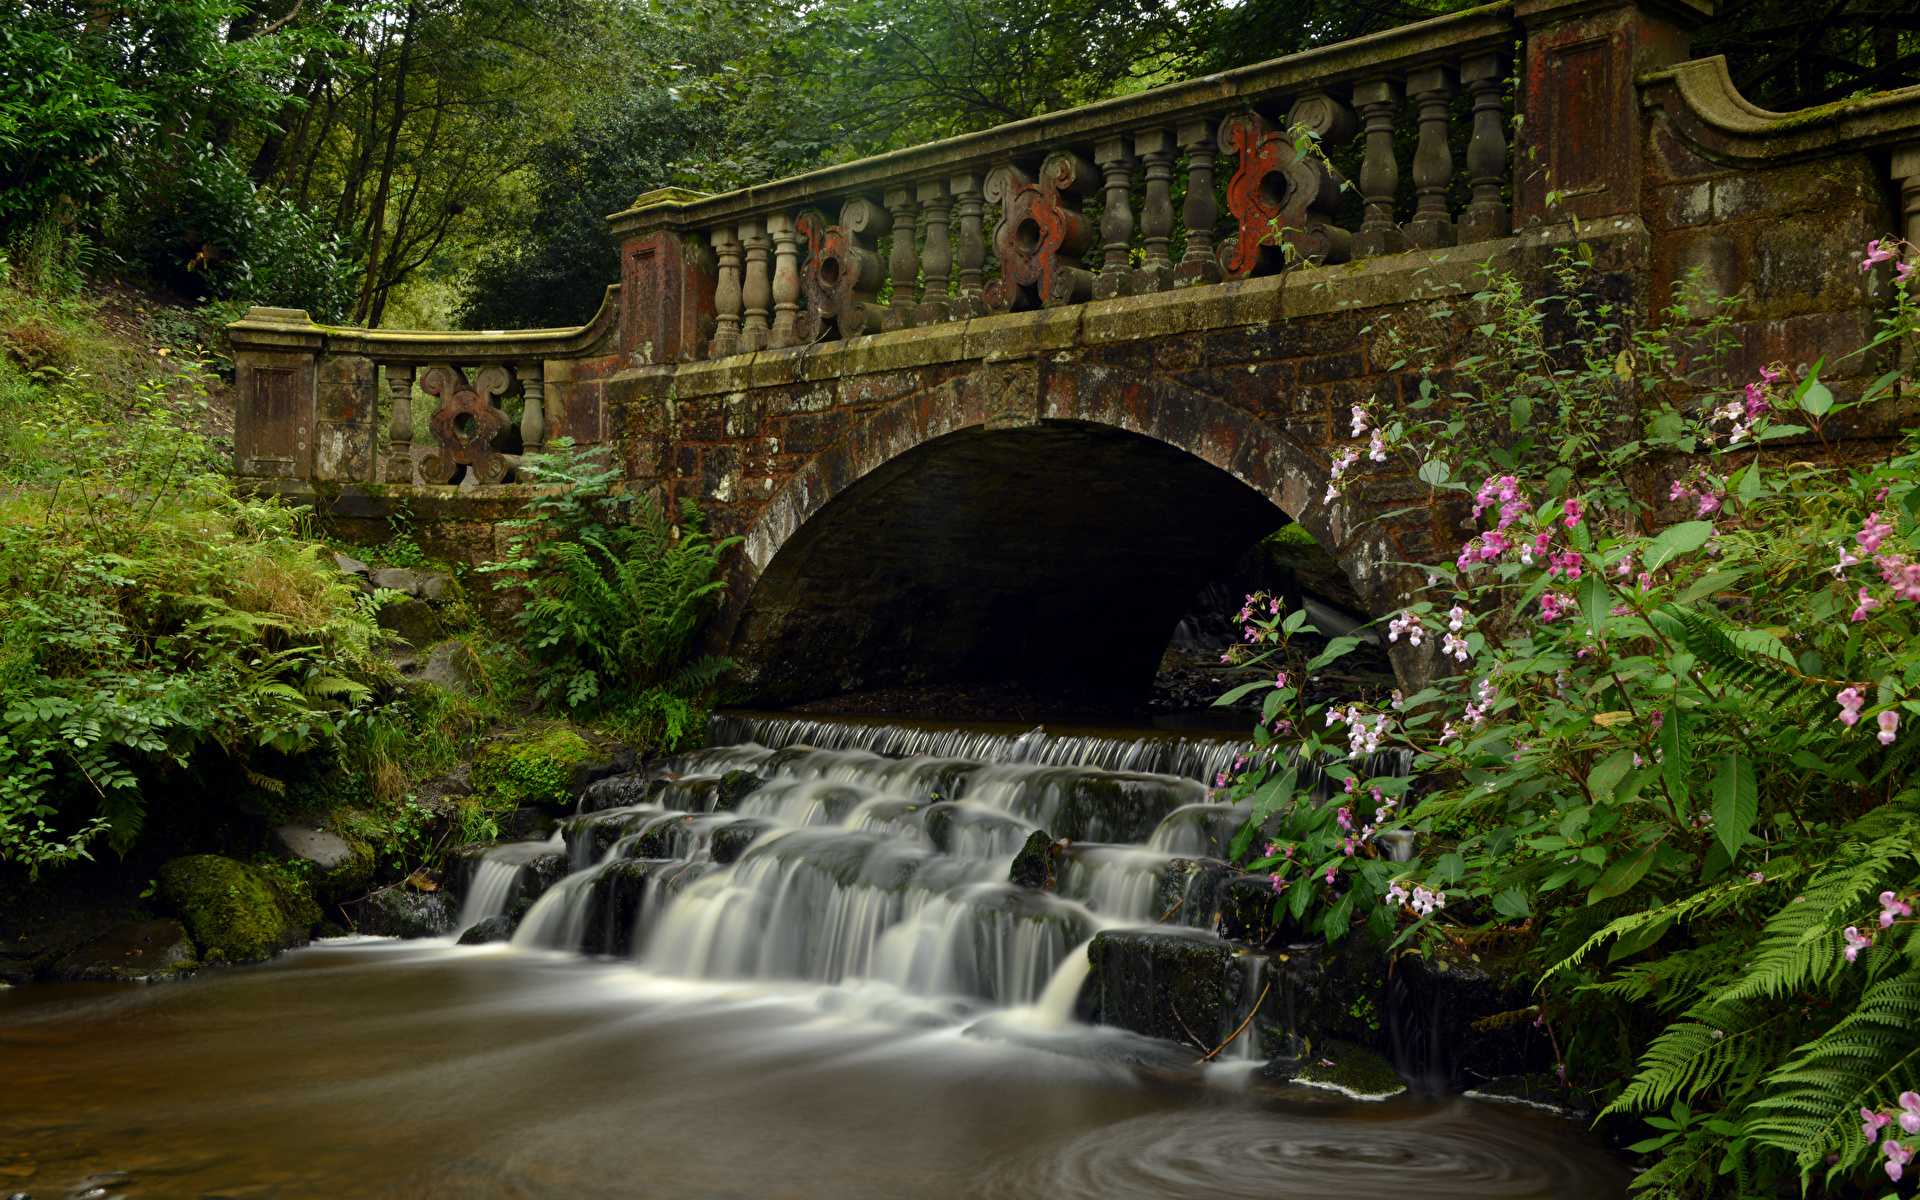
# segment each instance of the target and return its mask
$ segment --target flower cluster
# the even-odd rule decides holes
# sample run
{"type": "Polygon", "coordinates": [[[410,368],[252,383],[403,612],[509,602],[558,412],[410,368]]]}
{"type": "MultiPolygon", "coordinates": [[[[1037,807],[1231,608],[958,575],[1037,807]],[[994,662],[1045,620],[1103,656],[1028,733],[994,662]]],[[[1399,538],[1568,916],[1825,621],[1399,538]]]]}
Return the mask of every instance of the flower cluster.
{"type": "Polygon", "coordinates": [[[1410,645],[1417,647],[1421,645],[1424,637],[1424,627],[1419,617],[1411,611],[1406,611],[1389,623],[1389,643],[1397,641],[1403,633],[1407,636],[1410,645]]]}
{"type": "Polygon", "coordinates": [[[1697,504],[1696,519],[1703,519],[1719,512],[1723,505],[1724,484],[1703,473],[1696,475],[1695,481],[1675,481],[1670,488],[1669,501],[1691,501],[1697,504]]]}
{"type": "MultiPolygon", "coordinates": [[[[1863,1107],[1860,1111],[1864,1139],[1869,1146],[1876,1144],[1883,1128],[1896,1121],[1901,1131],[1910,1136],[1920,1134],[1920,1093],[1905,1091],[1898,1096],[1899,1112],[1883,1112],[1863,1107]]],[[[1900,1182],[1906,1164],[1912,1159],[1914,1151],[1891,1138],[1881,1147],[1886,1159],[1884,1167],[1890,1179],[1895,1182],[1900,1182]]]]}
{"type": "Polygon", "coordinates": [[[1842,932],[1845,943],[1844,956],[1849,963],[1855,962],[1860,952],[1874,945],[1875,937],[1872,933],[1862,934],[1857,927],[1849,926],[1842,932]]]}
{"type": "Polygon", "coordinates": [[[1895,284],[1905,286],[1916,269],[1916,264],[1903,260],[1900,253],[1903,243],[1893,238],[1871,240],[1867,246],[1867,252],[1860,265],[1861,272],[1867,272],[1880,263],[1891,261],[1895,263],[1895,284]]]}
{"type": "MultiPolygon", "coordinates": [[[[1841,708],[1836,718],[1849,728],[1858,723],[1861,709],[1866,703],[1865,696],[1855,687],[1850,686],[1836,694],[1836,701],[1841,708]]],[[[1900,716],[1896,710],[1886,710],[1878,714],[1876,721],[1879,731],[1877,738],[1884,745],[1891,745],[1897,740],[1900,716]]]]}
{"type": "MultiPolygon", "coordinates": [[[[1367,722],[1367,714],[1356,705],[1343,710],[1338,707],[1330,708],[1327,714],[1328,728],[1344,722],[1348,725],[1349,753],[1356,756],[1365,753],[1369,754],[1377,751],[1388,729],[1389,714],[1384,712],[1376,714],[1371,728],[1367,722]]],[[[1352,790],[1350,779],[1348,791],[1352,790]]]]}

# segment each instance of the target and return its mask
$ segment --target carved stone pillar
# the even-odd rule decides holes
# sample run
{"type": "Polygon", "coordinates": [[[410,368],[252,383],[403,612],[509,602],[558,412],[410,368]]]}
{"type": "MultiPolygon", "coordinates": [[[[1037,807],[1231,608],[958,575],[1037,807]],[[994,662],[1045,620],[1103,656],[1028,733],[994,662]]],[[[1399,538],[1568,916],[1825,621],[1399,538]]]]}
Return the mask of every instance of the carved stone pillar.
{"type": "Polygon", "coordinates": [[[1459,90],[1458,74],[1452,67],[1436,66],[1413,71],[1407,77],[1407,92],[1419,107],[1419,139],[1412,167],[1417,199],[1415,215],[1405,231],[1409,242],[1424,249],[1456,245],[1457,234],[1448,209],[1447,192],[1452,173],[1452,158],[1448,143],[1448,107],[1459,90]]]}
{"type": "Polygon", "coordinates": [[[994,234],[994,249],[1001,268],[1001,276],[986,288],[986,303],[993,313],[1081,303],[1092,297],[1093,275],[1082,267],[1083,255],[1092,243],[1092,228],[1083,210],[1083,199],[1097,188],[1094,166],[1069,149],[1049,154],[1036,179],[1013,163],[997,167],[986,175],[985,198],[1002,206],[994,234]]]}
{"type": "Polygon", "coordinates": [[[1400,173],[1393,145],[1394,119],[1404,102],[1404,88],[1398,81],[1379,79],[1355,85],[1352,100],[1364,119],[1365,152],[1358,185],[1365,205],[1363,225],[1353,241],[1353,254],[1357,259],[1401,252],[1406,248],[1406,239],[1393,214],[1400,173]]]}
{"type": "Polygon", "coordinates": [[[1174,266],[1169,250],[1173,219],[1171,184],[1177,149],[1173,130],[1161,129],[1136,133],[1132,139],[1134,152],[1143,161],[1145,170],[1145,191],[1141,220],[1144,264],[1134,272],[1133,289],[1136,294],[1170,290],[1173,285],[1174,266]]]}
{"type": "Polygon", "coordinates": [[[1126,138],[1114,137],[1096,143],[1095,160],[1104,175],[1104,208],[1100,224],[1100,233],[1104,256],[1092,293],[1096,300],[1134,293],[1134,280],[1131,259],[1134,222],[1131,210],[1132,171],[1136,161],[1126,138]]]}
{"type": "Polygon", "coordinates": [[[945,179],[938,179],[917,184],[916,196],[925,215],[925,235],[921,258],[924,286],[921,303],[914,309],[914,321],[919,327],[951,320],[952,297],[950,287],[953,259],[950,231],[950,214],[954,202],[945,179]]]}
{"type": "Polygon", "coordinates": [[[916,306],[915,289],[919,273],[919,256],[915,241],[918,205],[913,187],[889,189],[885,196],[886,206],[892,217],[893,242],[889,259],[892,293],[883,324],[884,329],[893,330],[914,327],[916,306]]]}
{"type": "Polygon", "coordinates": [[[429,484],[461,483],[469,474],[480,484],[503,483],[510,466],[500,451],[506,443],[510,424],[498,400],[515,385],[512,367],[493,363],[473,369],[471,377],[458,366],[444,364],[428,366],[421,374],[420,387],[439,401],[428,423],[438,447],[419,464],[423,479],[429,484]]]}
{"type": "Polygon", "coordinates": [[[730,356],[738,351],[741,309],[743,296],[741,273],[743,248],[732,227],[713,230],[710,239],[718,260],[718,280],[715,292],[716,325],[714,336],[708,346],[709,358],[715,359],[730,356]]]}
{"type": "Polygon", "coordinates": [[[799,341],[795,322],[799,311],[800,280],[798,257],[801,236],[793,220],[784,213],[767,217],[766,226],[774,245],[775,265],[770,289],[774,305],[774,314],[767,340],[768,348],[780,348],[795,345],[799,341]]]}
{"type": "Polygon", "coordinates": [[[1218,202],[1214,190],[1215,122],[1203,120],[1180,124],[1176,138],[1188,157],[1189,179],[1182,211],[1187,230],[1187,242],[1184,254],[1174,273],[1174,287],[1181,287],[1218,282],[1224,277],[1213,248],[1214,228],[1218,218],[1218,202]]]}
{"type": "Polygon", "coordinates": [[[412,364],[386,364],[384,368],[391,400],[390,451],[383,474],[385,483],[411,484],[413,473],[411,446],[414,429],[412,406],[412,392],[415,370],[412,364]]]}
{"type": "Polygon", "coordinates": [[[543,452],[546,434],[544,362],[537,360],[517,367],[523,394],[523,409],[520,426],[523,454],[539,454],[543,452]]]}
{"type": "Polygon", "coordinates": [[[976,172],[954,174],[949,181],[959,225],[957,244],[958,283],[950,308],[953,320],[963,320],[986,314],[983,281],[985,256],[984,209],[984,175],[976,172]]]}
{"type": "Polygon", "coordinates": [[[881,332],[883,314],[875,298],[884,274],[874,243],[892,228],[888,211],[865,196],[854,196],[843,203],[838,224],[829,225],[824,214],[810,209],[800,215],[796,225],[809,244],[809,257],[801,278],[809,306],[796,325],[800,340],[810,343],[830,335],[841,339],[881,332]]]}
{"type": "Polygon", "coordinates": [[[1287,258],[1282,247],[1292,247],[1296,258],[1327,264],[1348,261],[1352,235],[1331,223],[1340,192],[1339,181],[1318,154],[1297,149],[1292,126],[1307,128],[1330,144],[1350,139],[1356,124],[1348,107],[1326,93],[1310,93],[1295,103],[1288,117],[1289,129],[1278,129],[1256,112],[1233,113],[1219,124],[1219,149],[1238,164],[1227,188],[1229,209],[1236,220],[1237,232],[1223,245],[1217,257],[1226,278],[1237,278],[1284,269],[1287,258]]]}
{"type": "Polygon", "coordinates": [[[742,291],[744,315],[738,347],[741,352],[752,352],[767,348],[771,295],[769,253],[770,244],[764,220],[754,219],[741,222],[736,232],[745,252],[744,281],[742,291]]]}
{"type": "Polygon", "coordinates": [[[1459,220],[1459,241],[1469,243],[1506,237],[1511,233],[1511,216],[1501,197],[1501,186],[1509,164],[1502,96],[1508,74],[1509,62],[1497,53],[1471,57],[1463,63],[1461,77],[1473,95],[1473,123],[1467,158],[1473,197],[1459,220]]]}

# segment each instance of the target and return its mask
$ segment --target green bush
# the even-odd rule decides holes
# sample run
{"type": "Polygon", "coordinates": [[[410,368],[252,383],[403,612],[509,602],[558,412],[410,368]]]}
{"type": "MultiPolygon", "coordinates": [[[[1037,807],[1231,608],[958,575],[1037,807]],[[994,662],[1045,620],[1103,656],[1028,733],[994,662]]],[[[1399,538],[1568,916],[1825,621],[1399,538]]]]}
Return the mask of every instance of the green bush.
{"type": "Polygon", "coordinates": [[[692,642],[722,582],[713,579],[720,555],[740,539],[710,542],[701,531],[701,513],[689,500],[674,524],[646,497],[612,490],[622,472],[575,448],[570,439],[555,439],[547,454],[524,459],[520,471],[532,481],[552,489],[528,504],[528,516],[514,524],[513,558],[485,569],[516,574],[499,580],[497,587],[525,587],[529,600],[516,616],[526,652],[541,671],[535,695],[577,715],[611,721],[645,744],[672,748],[702,731],[712,692],[731,662],[711,655],[692,656],[692,642]]]}
{"type": "MultiPolygon", "coordinates": [[[[1725,383],[1728,304],[1698,323],[1684,293],[1659,327],[1629,336],[1574,258],[1545,297],[1502,277],[1437,320],[1466,322],[1476,333],[1445,394],[1430,375],[1412,404],[1357,406],[1352,433],[1369,441],[1338,458],[1328,502],[1361,488],[1353,469],[1362,453],[1417,471],[1439,529],[1456,513],[1480,526],[1451,567],[1428,567],[1428,589],[1388,624],[1389,639],[1439,653],[1432,686],[1389,703],[1305,707],[1283,672],[1268,688],[1259,759],[1222,785],[1254,806],[1235,852],[1274,880],[1276,903],[1335,938],[1357,921],[1399,953],[1484,956],[1538,979],[1538,1005],[1509,1015],[1541,1023],[1563,1057],[1559,1069],[1608,1099],[1610,1118],[1644,1121],[1642,1188],[1657,1194],[1775,1196],[1792,1187],[1860,1195],[1902,1174],[1908,1129],[1920,1130],[1920,921],[1920,791],[1905,782],[1920,750],[1911,722],[1920,704],[1920,452],[1850,464],[1825,438],[1836,415],[1892,393],[1902,374],[1891,370],[1855,400],[1836,397],[1814,370],[1725,383]],[[1325,806],[1307,803],[1282,748],[1325,762],[1347,795],[1325,806]],[[1356,752],[1399,746],[1416,752],[1415,779],[1360,778],[1356,752]],[[1419,862],[1393,863],[1381,852],[1382,836],[1406,828],[1425,840],[1419,862]]],[[[1261,605],[1243,660],[1281,653],[1304,621],[1261,605]]],[[[1902,288],[1870,356],[1910,349],[1915,303],[1902,288]]]]}

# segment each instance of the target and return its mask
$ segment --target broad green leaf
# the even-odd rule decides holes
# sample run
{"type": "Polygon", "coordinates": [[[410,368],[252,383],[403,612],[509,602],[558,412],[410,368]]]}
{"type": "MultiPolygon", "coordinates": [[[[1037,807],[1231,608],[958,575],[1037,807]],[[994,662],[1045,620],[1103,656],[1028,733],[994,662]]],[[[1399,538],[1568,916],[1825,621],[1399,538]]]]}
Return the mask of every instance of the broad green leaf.
{"type": "Polygon", "coordinates": [[[1667,787],[1675,804],[1684,806],[1689,795],[1687,780],[1690,768],[1690,739],[1687,735],[1692,721],[1690,715],[1676,707],[1671,707],[1663,714],[1663,722],[1658,738],[1661,755],[1661,767],[1667,787]]]}
{"type": "Polygon", "coordinates": [[[1273,686],[1271,681],[1263,679],[1239,686],[1230,690],[1219,697],[1213,702],[1213,706],[1228,706],[1260,688],[1273,686]]]}
{"type": "Polygon", "coordinates": [[[1290,635],[1301,632],[1307,621],[1307,615],[1304,608],[1289,614],[1282,622],[1282,631],[1290,635]]]}
{"type": "Polygon", "coordinates": [[[1756,461],[1747,466],[1742,472],[1736,489],[1736,494],[1741,502],[1743,510],[1760,496],[1762,484],[1760,463],[1756,461]]]}
{"type": "Polygon", "coordinates": [[[1634,750],[1621,749],[1593,768],[1587,779],[1587,785],[1595,803],[1604,804],[1612,802],[1614,789],[1633,767],[1634,750]]]}
{"type": "Polygon", "coordinates": [[[1322,931],[1329,942],[1335,941],[1348,931],[1354,905],[1354,896],[1350,891],[1327,913],[1322,922],[1322,931]]]}
{"type": "Polygon", "coordinates": [[[1723,758],[1713,783],[1713,814],[1717,838],[1731,859],[1737,859],[1740,846],[1757,819],[1757,786],[1753,765],[1745,756],[1733,751],[1723,758]]]}
{"type": "Polygon", "coordinates": [[[1610,951],[1607,959],[1610,963],[1629,957],[1649,948],[1658,942],[1672,926],[1673,918],[1667,915],[1620,936],[1610,951]]]}
{"type": "Polygon", "coordinates": [[[1590,568],[1582,578],[1579,592],[1582,614],[1588,627],[1595,637],[1604,636],[1606,629],[1606,622],[1611,606],[1612,592],[1602,572],[1590,568]]]}
{"type": "Polygon", "coordinates": [[[1700,549],[1712,535],[1714,527],[1710,521],[1691,521],[1677,524],[1663,531],[1647,546],[1643,558],[1644,567],[1650,571],[1659,568],[1678,555],[1700,549]]]}
{"type": "Polygon", "coordinates": [[[1313,891],[1310,883],[1304,878],[1295,882],[1289,890],[1289,910],[1294,920],[1299,921],[1304,915],[1312,899],[1313,891]]]}
{"type": "Polygon", "coordinates": [[[1525,893],[1519,887],[1513,887],[1495,895],[1491,900],[1496,912],[1511,919],[1522,919],[1531,915],[1525,893]]]}
{"type": "Polygon", "coordinates": [[[1817,374],[1811,374],[1799,386],[1796,391],[1796,401],[1801,409],[1816,417],[1824,416],[1833,407],[1834,397],[1830,390],[1819,381],[1817,374]]]}
{"type": "Polygon", "coordinates": [[[1438,459],[1431,459],[1424,462],[1419,471],[1419,478],[1424,482],[1436,487],[1446,483],[1450,476],[1450,470],[1448,464],[1438,459]]]}
{"type": "Polygon", "coordinates": [[[1659,847],[1657,842],[1644,847],[1638,854],[1617,860],[1604,871],[1598,881],[1588,892],[1588,904],[1624,894],[1643,878],[1652,865],[1659,847]]]}
{"type": "Polygon", "coordinates": [[[1324,651],[1307,664],[1305,670],[1310,672],[1325,666],[1355,649],[1360,643],[1360,639],[1353,637],[1340,637],[1332,640],[1324,651]]]}
{"type": "Polygon", "coordinates": [[[1262,822],[1293,799],[1296,789],[1297,769],[1289,768],[1260,787],[1253,797],[1253,821],[1262,822]]]}

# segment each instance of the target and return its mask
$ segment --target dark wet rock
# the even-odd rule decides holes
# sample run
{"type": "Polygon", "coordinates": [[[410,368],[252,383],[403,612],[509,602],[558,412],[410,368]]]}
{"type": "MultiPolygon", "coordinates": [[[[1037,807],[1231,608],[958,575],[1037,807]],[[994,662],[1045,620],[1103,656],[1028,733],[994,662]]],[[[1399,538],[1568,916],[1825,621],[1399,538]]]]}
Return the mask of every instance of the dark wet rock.
{"type": "Polygon", "coordinates": [[[67,954],[48,972],[54,979],[92,981],[153,981],[185,977],[199,967],[197,951],[183,926],[173,921],[153,921],[124,926],[67,954]]]}
{"type": "MultiPolygon", "coordinates": [[[[683,815],[658,822],[635,839],[632,852],[634,858],[676,858],[682,826],[693,819],[690,815],[683,815]]],[[[630,827],[630,832],[639,832],[639,825],[647,823],[649,815],[630,827]]]]}
{"type": "Polygon", "coordinates": [[[440,889],[457,906],[464,898],[480,863],[487,853],[501,843],[490,841],[480,841],[463,844],[452,848],[443,853],[440,889]]]}
{"type": "Polygon", "coordinates": [[[571,855],[565,852],[550,852],[533,856],[521,865],[517,881],[517,891],[508,913],[517,921],[529,911],[534,903],[559,881],[572,872],[571,855]]]}
{"type": "Polygon", "coordinates": [[[558,822],[552,810],[543,807],[523,805],[516,808],[499,822],[503,838],[509,840],[522,840],[549,837],[558,822]]]}
{"type": "Polygon", "coordinates": [[[921,824],[930,841],[944,853],[966,853],[970,842],[972,853],[985,853],[981,841],[1003,845],[1023,843],[1033,828],[1031,823],[1005,813],[950,801],[943,801],[926,806],[921,824]]]}
{"type": "Polygon", "coordinates": [[[1198,858],[1187,860],[1174,860],[1163,880],[1156,906],[1158,910],[1157,917],[1164,915],[1163,923],[1184,927],[1212,931],[1219,925],[1221,890],[1228,881],[1243,874],[1230,865],[1216,860],[1198,858]]]}
{"type": "Polygon", "coordinates": [[[1528,1105],[1549,1110],[1578,1121],[1589,1122],[1598,1114],[1598,1100],[1590,1093],[1561,1081],[1557,1074],[1539,1072],[1493,1078],[1470,1089],[1464,1094],[1475,1098],[1528,1105]]]}
{"type": "Polygon", "coordinates": [[[636,935],[652,879],[660,872],[677,869],[680,864],[667,860],[620,859],[606,865],[592,883],[581,948],[586,952],[630,958],[638,947],[636,935]]]}
{"type": "Polygon", "coordinates": [[[1198,799],[1197,786],[1188,781],[1174,782],[1162,776],[1118,773],[1087,774],[1063,770],[1057,785],[1060,803],[1048,821],[1054,835],[1078,841],[1145,843],[1160,824],[1174,809],[1198,799]]]}
{"type": "Polygon", "coordinates": [[[1231,997],[1238,994],[1239,976],[1234,967],[1232,948],[1222,941],[1204,935],[1110,930],[1096,933],[1088,950],[1091,970],[1080,1004],[1090,1020],[1148,1036],[1198,1047],[1203,1052],[1212,1050],[1222,1038],[1221,1022],[1231,997]]]}
{"type": "Polygon", "coordinates": [[[1272,881],[1268,876],[1235,872],[1218,881],[1213,902],[1217,913],[1216,930],[1224,937],[1257,946],[1265,946],[1275,942],[1301,938],[1304,934],[1284,904],[1284,897],[1274,892],[1272,881]]]}
{"type": "Polygon", "coordinates": [[[747,769],[741,768],[728,771],[721,779],[718,787],[715,791],[711,811],[732,811],[741,799],[764,785],[766,780],[747,769]]]}
{"type": "Polygon", "coordinates": [[[372,880],[376,862],[371,847],[364,842],[304,823],[293,823],[276,827],[269,835],[269,849],[276,855],[310,864],[315,891],[326,897],[343,897],[363,891],[372,880]]]}
{"type": "Polygon", "coordinates": [[[424,601],[409,599],[383,605],[376,615],[376,623],[382,628],[390,630],[398,634],[402,642],[415,649],[422,649],[439,640],[445,634],[439,618],[433,608],[424,601]]]}
{"type": "Polygon", "coordinates": [[[344,574],[365,577],[370,576],[370,569],[368,565],[343,554],[335,553],[334,558],[338,569],[344,574]]]}
{"type": "Polygon", "coordinates": [[[433,647],[417,677],[420,682],[432,684],[459,695],[475,696],[481,694],[484,671],[476,655],[463,641],[450,640],[433,647]]]}
{"type": "Polygon", "coordinates": [[[1527,1010],[1535,1001],[1529,980],[1482,966],[1466,957],[1438,955],[1428,958],[1410,956],[1397,960],[1385,990],[1390,1043],[1382,1047],[1411,1075],[1445,1081],[1457,1086],[1494,1076],[1536,1073],[1550,1070],[1557,1057],[1544,1030],[1535,1027],[1527,1010]]]}
{"type": "Polygon", "coordinates": [[[482,919],[463,932],[458,939],[458,945],[473,945],[510,940],[516,924],[508,917],[500,914],[482,919]]]}
{"type": "Polygon", "coordinates": [[[174,909],[206,962],[259,962],[278,951],[307,943],[308,932],[322,916],[311,900],[283,889],[275,880],[256,868],[217,855],[196,855],[170,860],[159,869],[160,893],[174,909]]]}
{"type": "Polygon", "coordinates": [[[582,812],[595,812],[607,809],[633,806],[647,802],[654,789],[665,786],[665,780],[638,769],[608,775],[590,782],[583,790],[580,807],[582,812]]]}
{"type": "Polygon", "coordinates": [[[387,568],[371,572],[371,581],[376,589],[399,592],[409,597],[418,598],[421,594],[421,584],[418,575],[410,570],[398,568],[387,568]]]}
{"type": "Polygon", "coordinates": [[[587,758],[573,764],[569,790],[571,797],[576,801],[580,801],[591,787],[603,780],[628,774],[634,771],[638,756],[631,747],[622,746],[605,755],[587,758]]]}
{"type": "Polygon", "coordinates": [[[376,890],[355,905],[356,925],[361,933],[406,938],[439,937],[452,932],[456,921],[457,907],[445,891],[421,892],[401,883],[376,890]]]}
{"type": "Polygon", "coordinates": [[[710,850],[714,862],[723,864],[735,862],[752,841],[775,826],[775,822],[754,818],[742,818],[717,828],[711,835],[710,850]]]}
{"type": "Polygon", "coordinates": [[[1035,830],[1029,836],[1015,857],[1009,871],[1009,883],[1032,889],[1045,889],[1052,887],[1053,877],[1052,854],[1053,840],[1044,830],[1035,830]]]}
{"type": "Polygon", "coordinates": [[[1379,1053],[1359,1044],[1333,1039],[1311,1045],[1296,1059],[1272,1059],[1262,1070],[1263,1077],[1271,1081],[1304,1084],[1335,1090],[1355,1099],[1382,1100],[1406,1091],[1406,1083],[1392,1063],[1379,1053]]]}

